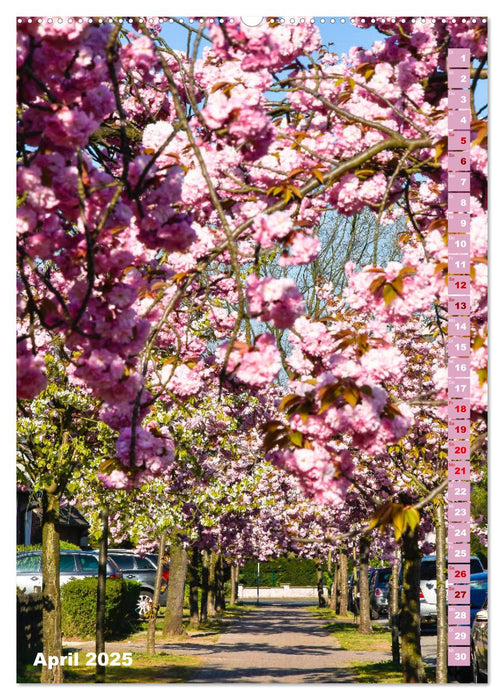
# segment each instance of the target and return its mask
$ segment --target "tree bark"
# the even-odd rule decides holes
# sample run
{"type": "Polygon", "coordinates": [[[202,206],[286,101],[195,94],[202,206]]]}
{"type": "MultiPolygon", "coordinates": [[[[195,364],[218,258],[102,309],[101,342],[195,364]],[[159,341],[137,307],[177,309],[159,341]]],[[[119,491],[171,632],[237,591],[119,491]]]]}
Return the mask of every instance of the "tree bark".
{"type": "Polygon", "coordinates": [[[191,561],[189,565],[189,605],[190,627],[198,630],[200,622],[198,602],[199,590],[199,580],[198,571],[200,556],[199,551],[197,547],[193,547],[192,552],[191,561]]]}
{"type": "Polygon", "coordinates": [[[215,607],[217,613],[222,612],[226,608],[225,597],[225,578],[224,559],[220,552],[217,556],[215,570],[215,607]]]}
{"type": "MultiPolygon", "coordinates": [[[[59,492],[51,492],[44,490],[42,496],[42,573],[43,583],[42,587],[43,603],[43,651],[45,660],[50,656],[62,657],[60,579],[60,559],[59,530],[60,496],[59,492]]],[[[49,670],[47,666],[42,666],[41,677],[41,683],[63,683],[63,672],[62,667],[59,663],[49,670]]]]}
{"type": "Polygon", "coordinates": [[[368,537],[361,536],[359,544],[359,585],[360,599],[359,622],[359,632],[365,634],[372,634],[372,628],[370,614],[369,579],[368,577],[369,565],[369,561],[370,541],[368,537]]]}
{"type": "Polygon", "coordinates": [[[400,560],[397,558],[392,566],[392,574],[389,583],[389,588],[390,592],[389,599],[389,618],[391,630],[392,644],[392,659],[394,663],[400,664],[400,623],[399,600],[399,578],[400,560]]]}
{"type": "Polygon", "coordinates": [[[208,573],[208,583],[209,593],[207,606],[208,612],[208,616],[212,617],[216,617],[216,568],[217,554],[213,551],[209,552],[208,573]]]}
{"type": "Polygon", "coordinates": [[[331,589],[330,604],[330,609],[335,613],[337,612],[339,596],[338,597],[339,577],[338,555],[337,553],[333,556],[332,552],[329,552],[328,566],[333,567],[333,584],[331,589]]]}
{"type": "Polygon", "coordinates": [[[202,589],[200,605],[200,622],[205,623],[208,618],[209,583],[209,554],[207,550],[202,550],[202,568],[201,587],[202,589]]]}
{"type": "Polygon", "coordinates": [[[172,544],[170,548],[170,576],[168,589],[166,609],[163,627],[163,637],[173,636],[175,637],[184,634],[183,625],[183,609],[185,586],[188,562],[187,552],[180,544],[172,544]]]}
{"type": "Polygon", "coordinates": [[[436,513],[436,568],[437,602],[437,652],[436,675],[436,683],[448,683],[448,678],[447,658],[448,652],[448,632],[446,584],[446,541],[445,512],[444,503],[440,497],[435,507],[436,513]]]}
{"type": "Polygon", "coordinates": [[[321,560],[317,560],[316,572],[317,574],[317,582],[318,604],[318,608],[324,608],[326,605],[326,601],[323,594],[323,572],[321,560]]]}
{"type": "Polygon", "coordinates": [[[107,571],[108,528],[108,507],[104,506],[100,514],[102,530],[99,547],[99,558],[97,592],[96,621],[96,639],[95,643],[96,659],[96,670],[95,675],[97,684],[105,682],[106,665],[97,661],[104,658],[99,655],[105,652],[105,606],[107,571]]]}
{"type": "Polygon", "coordinates": [[[420,565],[421,555],[418,544],[418,528],[413,531],[408,527],[402,538],[403,546],[403,583],[401,603],[401,644],[403,683],[425,683],[425,673],[421,654],[420,633],[420,614],[419,593],[420,565]]]}
{"type": "Polygon", "coordinates": [[[230,605],[233,606],[237,604],[238,594],[237,587],[238,589],[239,568],[237,564],[231,564],[231,588],[230,601],[230,605]]]}
{"type": "Polygon", "coordinates": [[[348,610],[348,556],[346,548],[341,550],[339,555],[340,567],[340,591],[339,614],[346,617],[348,610]]]}
{"type": "Polygon", "coordinates": [[[163,566],[163,562],[166,544],[166,532],[162,532],[160,539],[157,567],[153,599],[153,614],[149,619],[147,637],[146,653],[152,656],[155,652],[155,637],[157,617],[160,595],[160,591],[162,583],[163,566]]]}

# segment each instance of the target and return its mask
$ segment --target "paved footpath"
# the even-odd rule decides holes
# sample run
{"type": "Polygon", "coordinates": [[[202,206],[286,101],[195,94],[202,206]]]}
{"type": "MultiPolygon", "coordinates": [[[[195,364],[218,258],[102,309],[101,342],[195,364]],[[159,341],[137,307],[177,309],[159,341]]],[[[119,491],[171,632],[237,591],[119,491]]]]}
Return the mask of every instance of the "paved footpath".
{"type": "Polygon", "coordinates": [[[323,627],[325,621],[303,608],[284,605],[262,605],[256,609],[248,611],[232,621],[226,631],[220,635],[217,643],[203,646],[189,643],[168,646],[171,653],[194,654],[201,657],[202,663],[189,683],[242,683],[246,682],[263,683],[351,683],[358,680],[351,669],[346,667],[352,660],[381,661],[390,660],[391,654],[386,652],[343,651],[323,627]]]}
{"type": "MultiPolygon", "coordinates": [[[[340,648],[336,639],[323,628],[326,621],[298,604],[284,604],[271,605],[263,604],[256,608],[244,610],[243,614],[231,620],[228,627],[213,641],[206,635],[196,633],[180,642],[156,643],[156,651],[198,657],[202,662],[188,683],[358,683],[359,679],[351,667],[351,661],[374,663],[391,660],[391,651],[347,651],[340,648]]],[[[425,663],[435,666],[436,636],[422,636],[422,653],[425,663]]],[[[128,643],[107,642],[106,651],[145,651],[145,642],[128,643]]],[[[77,647],[83,650],[94,649],[94,642],[69,642],[65,646],[77,647]]]]}

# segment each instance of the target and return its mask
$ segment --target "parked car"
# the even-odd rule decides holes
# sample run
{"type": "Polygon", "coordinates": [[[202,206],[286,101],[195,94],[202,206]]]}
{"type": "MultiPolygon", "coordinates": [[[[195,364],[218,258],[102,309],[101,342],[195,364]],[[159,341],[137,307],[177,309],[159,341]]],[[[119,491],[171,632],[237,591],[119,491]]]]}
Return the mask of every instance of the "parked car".
{"type": "MultiPolygon", "coordinates": [[[[422,625],[435,624],[437,621],[437,592],[436,569],[436,555],[429,555],[422,558],[420,566],[420,616],[422,625]]],[[[479,558],[475,556],[470,556],[470,574],[482,573],[484,570],[483,566],[479,558]]]]}
{"type": "Polygon", "coordinates": [[[484,572],[472,574],[470,577],[470,619],[471,625],[473,624],[476,614],[484,605],[487,598],[488,582],[488,574],[485,570],[484,572]]]}
{"type": "Polygon", "coordinates": [[[472,679],[474,683],[488,683],[488,604],[486,599],[482,607],[475,615],[471,631],[471,669],[472,679]]]}
{"type": "MultiPolygon", "coordinates": [[[[349,602],[348,609],[356,615],[360,614],[360,585],[359,581],[360,577],[360,571],[358,567],[356,567],[348,580],[348,590],[349,602]]],[[[368,572],[368,584],[370,584],[372,576],[375,570],[373,567],[369,567],[368,572]]]]}
{"type": "MultiPolygon", "coordinates": [[[[162,577],[164,581],[169,582],[169,570],[170,570],[168,557],[164,556],[163,559],[163,570],[162,577]]],[[[158,561],[159,557],[157,553],[148,553],[144,556],[152,562],[157,570],[158,561]]]]}
{"type": "MultiPolygon", "coordinates": [[[[60,550],[60,582],[61,586],[72,580],[90,577],[97,577],[99,556],[98,551],[60,550]]],[[[16,570],[16,586],[29,594],[33,592],[36,586],[42,588],[42,550],[31,550],[17,553],[16,570]]],[[[123,577],[121,571],[117,566],[109,557],[107,561],[107,577],[119,579],[123,577]]]]}
{"type": "MultiPolygon", "coordinates": [[[[148,613],[151,611],[156,577],[156,565],[147,557],[126,549],[108,549],[109,556],[121,571],[125,579],[138,581],[141,585],[141,589],[137,604],[136,609],[140,617],[147,617],[148,613]]],[[[166,605],[167,591],[167,582],[163,581],[160,594],[159,605],[166,605]]]]}
{"type": "Polygon", "coordinates": [[[371,616],[373,619],[377,619],[381,616],[388,616],[388,588],[389,580],[392,574],[392,568],[388,567],[380,568],[374,570],[370,580],[370,600],[371,616]]]}

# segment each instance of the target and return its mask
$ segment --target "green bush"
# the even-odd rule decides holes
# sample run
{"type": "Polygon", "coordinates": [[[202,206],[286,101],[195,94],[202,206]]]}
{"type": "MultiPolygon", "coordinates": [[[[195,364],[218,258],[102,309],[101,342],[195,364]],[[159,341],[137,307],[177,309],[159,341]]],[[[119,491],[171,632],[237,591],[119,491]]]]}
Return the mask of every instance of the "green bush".
{"type": "MultiPolygon", "coordinates": [[[[265,562],[260,562],[260,587],[267,587],[281,586],[285,584],[289,584],[293,586],[317,586],[317,566],[316,562],[312,560],[300,559],[293,557],[285,557],[283,558],[271,559],[265,562]]],[[[248,560],[240,572],[239,580],[245,587],[253,587],[257,585],[257,561],[253,560],[248,560]]]]}
{"type": "MultiPolygon", "coordinates": [[[[43,545],[40,542],[39,544],[25,545],[18,544],[16,547],[17,553],[26,551],[41,550],[43,545]]],[[[63,550],[67,549],[74,550],[81,550],[81,547],[72,543],[60,540],[60,549],[63,550]]]]}
{"type": "MultiPolygon", "coordinates": [[[[64,636],[84,638],[96,636],[96,618],[97,578],[91,577],[83,579],[77,579],[69,582],[61,587],[62,613],[62,631],[64,636]]],[[[140,621],[135,610],[137,600],[140,593],[141,583],[134,581],[107,579],[106,584],[105,609],[105,636],[107,640],[118,639],[127,635],[139,627],[140,621]]]]}

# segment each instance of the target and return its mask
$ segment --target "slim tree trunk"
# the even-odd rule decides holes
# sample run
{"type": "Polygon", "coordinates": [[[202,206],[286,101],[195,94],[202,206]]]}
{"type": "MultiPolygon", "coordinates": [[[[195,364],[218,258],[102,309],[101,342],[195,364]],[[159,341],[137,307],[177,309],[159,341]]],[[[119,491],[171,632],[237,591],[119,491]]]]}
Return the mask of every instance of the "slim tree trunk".
{"type": "Polygon", "coordinates": [[[233,606],[237,604],[238,593],[237,588],[238,588],[239,568],[237,564],[231,564],[231,588],[230,601],[230,605],[233,606]]]}
{"type": "Polygon", "coordinates": [[[200,622],[205,623],[208,618],[209,583],[209,554],[207,550],[202,550],[202,568],[201,587],[202,589],[200,605],[200,622]]]}
{"type": "Polygon", "coordinates": [[[323,593],[323,569],[321,561],[317,560],[316,572],[317,574],[317,583],[318,603],[318,607],[322,608],[326,606],[326,602],[323,593]]]}
{"type": "Polygon", "coordinates": [[[419,595],[420,565],[421,555],[418,544],[418,529],[412,530],[408,527],[402,538],[403,546],[403,583],[401,605],[401,643],[403,682],[408,683],[425,683],[425,673],[421,654],[420,633],[420,612],[419,595]]]}
{"type": "MultiPolygon", "coordinates": [[[[336,553],[333,557],[332,552],[329,552],[330,557],[331,561],[331,565],[333,569],[333,583],[331,591],[330,602],[330,609],[335,613],[337,612],[339,596],[338,597],[339,577],[338,554],[336,553]]],[[[329,567],[329,561],[328,564],[329,567]]]]}
{"type": "Polygon", "coordinates": [[[183,626],[183,607],[188,561],[187,552],[180,544],[172,544],[170,548],[170,575],[165,616],[163,627],[163,637],[175,636],[179,636],[184,633],[183,626]]]}
{"type": "Polygon", "coordinates": [[[436,574],[437,596],[437,652],[436,675],[436,683],[447,683],[448,679],[447,659],[448,651],[448,632],[446,584],[446,571],[445,567],[446,555],[446,543],[445,510],[443,502],[440,497],[436,505],[436,574]]]}
{"type": "Polygon", "coordinates": [[[189,566],[189,605],[190,627],[198,630],[200,621],[199,616],[198,598],[199,594],[199,580],[198,571],[200,556],[199,551],[197,547],[193,547],[191,559],[189,566]]]}
{"type": "MultiPolygon", "coordinates": [[[[42,496],[42,573],[43,583],[42,587],[43,601],[43,653],[46,660],[51,656],[61,657],[62,653],[61,628],[60,569],[59,521],[60,505],[60,496],[59,492],[44,490],[42,496]]],[[[42,666],[41,683],[63,683],[62,665],[57,664],[50,671],[47,666],[42,666]]]]}
{"type": "Polygon", "coordinates": [[[399,600],[399,578],[400,560],[396,559],[392,566],[392,572],[389,584],[390,593],[389,596],[389,618],[391,630],[392,644],[392,659],[394,663],[400,664],[400,623],[399,600]]]}
{"type": "Polygon", "coordinates": [[[166,532],[163,531],[160,537],[160,539],[155,584],[153,598],[153,613],[149,619],[148,625],[147,638],[146,653],[152,656],[155,652],[155,637],[157,617],[162,581],[163,569],[163,562],[166,544],[166,532]]]}
{"type": "Polygon", "coordinates": [[[208,614],[211,618],[216,616],[216,568],[217,554],[212,550],[209,555],[209,564],[208,568],[209,576],[208,580],[209,594],[207,606],[208,610],[208,614]]]}
{"type": "Polygon", "coordinates": [[[347,616],[348,606],[348,558],[347,549],[341,550],[339,555],[340,567],[340,591],[339,614],[343,616],[347,616]]]}
{"type": "Polygon", "coordinates": [[[369,567],[369,560],[370,542],[369,538],[364,536],[360,538],[359,547],[359,583],[360,601],[359,624],[359,632],[365,634],[372,634],[372,628],[370,614],[369,579],[368,575],[369,567]]]}
{"type": "Polygon", "coordinates": [[[215,571],[215,607],[217,613],[222,612],[226,608],[225,597],[225,588],[224,590],[225,579],[224,560],[222,554],[218,554],[217,557],[215,571]]]}
{"type": "Polygon", "coordinates": [[[102,655],[105,651],[105,618],[107,567],[108,529],[108,507],[104,506],[100,513],[102,532],[100,539],[99,550],[98,580],[97,587],[96,624],[96,636],[95,647],[97,662],[95,675],[97,684],[105,682],[106,665],[98,661],[104,659],[102,655]]]}

